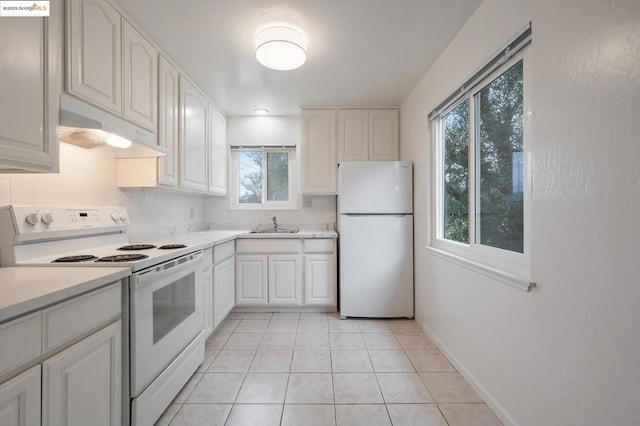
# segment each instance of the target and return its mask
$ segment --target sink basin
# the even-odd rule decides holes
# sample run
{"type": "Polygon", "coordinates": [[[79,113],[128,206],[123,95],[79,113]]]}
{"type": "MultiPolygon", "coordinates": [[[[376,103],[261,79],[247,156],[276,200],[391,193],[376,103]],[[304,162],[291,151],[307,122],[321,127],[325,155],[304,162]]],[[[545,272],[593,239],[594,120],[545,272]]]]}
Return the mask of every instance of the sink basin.
{"type": "Polygon", "coordinates": [[[255,229],[250,231],[249,233],[256,234],[294,234],[300,231],[298,230],[300,229],[293,229],[275,228],[277,229],[271,228],[261,228],[263,229],[258,228],[260,229],[255,229]]]}

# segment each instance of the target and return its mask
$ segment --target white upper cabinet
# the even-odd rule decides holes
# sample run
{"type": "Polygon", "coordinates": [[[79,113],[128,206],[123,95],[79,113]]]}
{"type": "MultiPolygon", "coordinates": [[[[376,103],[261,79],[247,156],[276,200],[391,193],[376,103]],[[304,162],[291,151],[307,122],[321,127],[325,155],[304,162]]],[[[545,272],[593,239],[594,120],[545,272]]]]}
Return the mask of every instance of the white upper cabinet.
{"type": "Polygon", "coordinates": [[[399,110],[395,109],[387,110],[369,110],[369,159],[376,161],[392,161],[399,160],[399,110]]]}
{"type": "Polygon", "coordinates": [[[56,131],[58,123],[61,82],[63,34],[61,8],[53,7],[49,18],[3,18],[0,23],[0,113],[0,170],[9,171],[48,172],[57,172],[59,163],[59,147],[56,131]]]}
{"type": "Polygon", "coordinates": [[[178,151],[179,129],[179,71],[165,58],[160,55],[159,62],[159,72],[158,109],[159,109],[158,120],[158,144],[163,147],[171,150],[166,156],[158,158],[158,183],[164,185],[175,187],[178,182],[178,151]]]}
{"type": "Polygon", "coordinates": [[[69,0],[67,15],[67,91],[91,103],[152,131],[157,129],[158,63],[158,53],[154,46],[127,21],[109,2],[102,0],[69,0]]]}
{"type": "Polygon", "coordinates": [[[200,91],[187,80],[180,77],[180,111],[181,125],[179,142],[180,150],[179,184],[181,188],[204,192],[208,191],[208,182],[207,169],[208,165],[207,152],[207,130],[208,100],[200,91]]]}
{"type": "Polygon", "coordinates": [[[303,110],[301,114],[302,124],[301,146],[302,158],[302,192],[309,194],[335,194],[337,190],[336,115],[336,110],[303,110]]]}
{"type": "Polygon", "coordinates": [[[67,45],[68,53],[67,90],[77,96],[120,115],[122,110],[121,95],[122,91],[121,78],[122,74],[121,57],[121,14],[106,1],[98,0],[70,0],[67,4],[67,45]]]}
{"type": "Polygon", "coordinates": [[[158,54],[154,46],[144,37],[127,21],[123,19],[123,73],[124,93],[123,116],[140,125],[152,130],[156,130],[157,110],[157,101],[158,87],[157,83],[158,73],[158,54]]]}
{"type": "Polygon", "coordinates": [[[209,104],[208,129],[209,145],[210,151],[209,156],[208,192],[217,195],[225,195],[227,191],[227,165],[227,145],[226,118],[213,104],[209,104]]]}
{"type": "Polygon", "coordinates": [[[369,110],[338,110],[338,161],[369,161],[369,110]]]}
{"type": "Polygon", "coordinates": [[[352,110],[347,109],[338,111],[338,143],[339,161],[394,161],[399,159],[399,111],[394,109],[352,110]]]}

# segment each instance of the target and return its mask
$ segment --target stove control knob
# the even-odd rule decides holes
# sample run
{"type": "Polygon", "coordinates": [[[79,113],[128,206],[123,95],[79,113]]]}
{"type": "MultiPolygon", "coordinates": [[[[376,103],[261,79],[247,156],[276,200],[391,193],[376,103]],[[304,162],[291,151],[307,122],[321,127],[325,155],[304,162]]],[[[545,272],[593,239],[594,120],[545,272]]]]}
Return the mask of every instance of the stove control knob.
{"type": "Polygon", "coordinates": [[[41,218],[41,220],[44,224],[49,225],[54,222],[54,219],[52,213],[44,213],[41,218]]]}
{"type": "Polygon", "coordinates": [[[113,211],[115,212],[112,212],[111,217],[113,220],[113,221],[117,222],[122,219],[121,213],[117,211],[113,211]]]}
{"type": "Polygon", "coordinates": [[[27,214],[26,218],[25,218],[27,223],[33,226],[34,226],[39,222],[39,218],[37,213],[36,212],[32,212],[27,214]]]}
{"type": "Polygon", "coordinates": [[[123,223],[127,223],[128,218],[127,217],[125,213],[121,213],[120,216],[120,218],[123,223]]]}

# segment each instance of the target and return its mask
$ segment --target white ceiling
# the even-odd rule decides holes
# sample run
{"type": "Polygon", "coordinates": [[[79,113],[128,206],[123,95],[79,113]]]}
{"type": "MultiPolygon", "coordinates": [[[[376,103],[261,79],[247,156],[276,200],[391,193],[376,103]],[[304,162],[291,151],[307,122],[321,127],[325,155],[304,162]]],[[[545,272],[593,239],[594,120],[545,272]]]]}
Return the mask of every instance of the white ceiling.
{"type": "Polygon", "coordinates": [[[298,115],[300,106],[398,106],[483,0],[169,0],[117,0],[139,25],[226,114],[233,116],[252,115],[255,108],[266,108],[274,115],[298,115]],[[261,66],[254,57],[253,36],[259,28],[271,22],[286,22],[301,28],[308,37],[307,61],[301,68],[291,71],[274,71],[261,66]]]}

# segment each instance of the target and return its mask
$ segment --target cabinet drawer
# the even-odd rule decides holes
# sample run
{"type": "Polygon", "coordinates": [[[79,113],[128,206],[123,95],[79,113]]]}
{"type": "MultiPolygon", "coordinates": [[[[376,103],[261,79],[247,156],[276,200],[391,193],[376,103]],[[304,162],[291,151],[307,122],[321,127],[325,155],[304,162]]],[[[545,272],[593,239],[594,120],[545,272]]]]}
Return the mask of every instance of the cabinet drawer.
{"type": "Polygon", "coordinates": [[[235,252],[235,241],[228,241],[228,242],[218,245],[214,247],[214,253],[213,258],[216,265],[229,258],[233,256],[235,252]]]}
{"type": "Polygon", "coordinates": [[[334,253],[335,249],[335,239],[304,239],[304,253],[334,253]]]}
{"type": "Polygon", "coordinates": [[[109,286],[51,307],[43,311],[43,319],[42,347],[45,352],[77,337],[105,323],[121,314],[121,283],[117,282],[109,286]]]}
{"type": "Polygon", "coordinates": [[[0,376],[21,365],[40,356],[42,352],[40,334],[41,336],[41,312],[35,312],[35,313],[21,317],[10,322],[0,325],[0,367],[0,376]]]}
{"type": "Polygon", "coordinates": [[[299,239],[286,239],[283,238],[279,239],[239,239],[236,243],[236,253],[270,254],[293,253],[299,253],[301,248],[301,243],[299,239]]]}

